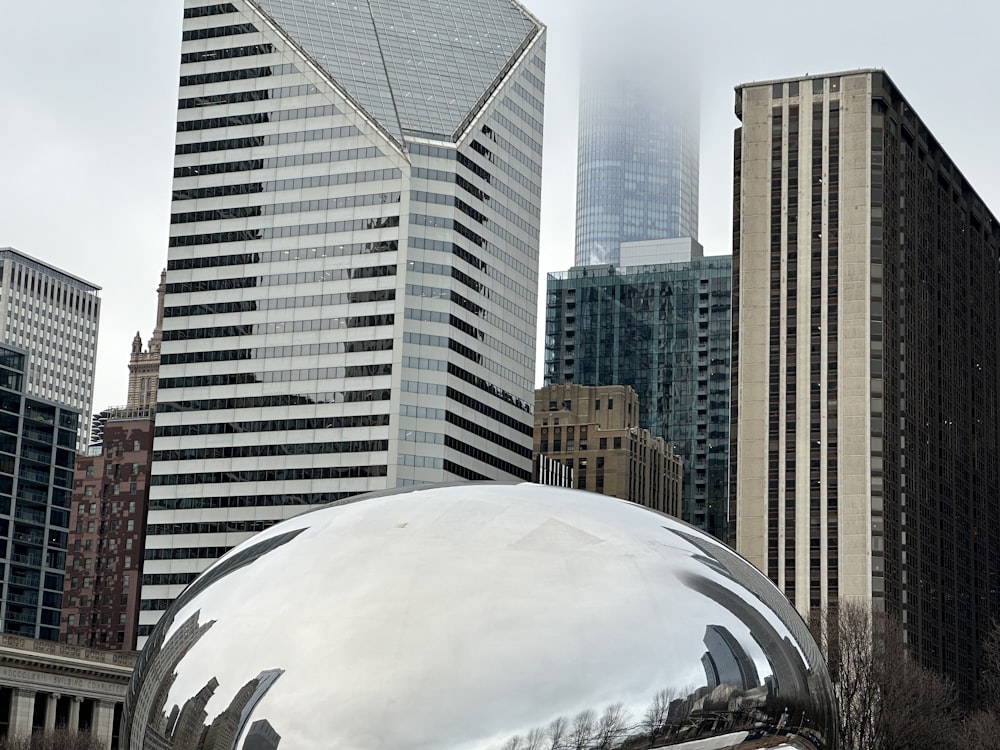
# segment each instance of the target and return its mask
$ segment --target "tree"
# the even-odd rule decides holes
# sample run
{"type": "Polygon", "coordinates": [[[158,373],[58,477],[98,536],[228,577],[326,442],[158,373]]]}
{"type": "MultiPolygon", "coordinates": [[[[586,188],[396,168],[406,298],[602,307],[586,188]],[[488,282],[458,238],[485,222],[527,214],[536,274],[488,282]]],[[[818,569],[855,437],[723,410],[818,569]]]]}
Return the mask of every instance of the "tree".
{"type": "Polygon", "coordinates": [[[917,663],[908,652],[901,623],[883,613],[874,613],[864,604],[847,602],[840,605],[828,631],[830,635],[824,646],[828,655],[838,707],[841,748],[845,750],[913,750],[947,748],[953,743],[957,727],[957,716],[954,689],[948,681],[917,663]]]}

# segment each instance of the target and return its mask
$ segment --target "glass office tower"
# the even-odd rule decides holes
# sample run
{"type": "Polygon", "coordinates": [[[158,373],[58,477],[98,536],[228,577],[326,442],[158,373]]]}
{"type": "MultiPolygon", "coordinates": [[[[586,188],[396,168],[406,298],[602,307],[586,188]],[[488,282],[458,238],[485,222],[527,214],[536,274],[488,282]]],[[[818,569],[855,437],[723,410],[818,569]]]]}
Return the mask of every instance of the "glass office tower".
{"type": "Polygon", "coordinates": [[[608,60],[599,48],[589,47],[580,86],[575,261],[576,266],[619,263],[619,245],[624,242],[698,236],[699,105],[696,82],[684,79],[678,61],[662,60],[648,51],[636,57],[630,54],[608,60]],[[635,63],[622,70],[623,58],[635,63]]]}
{"type": "MultiPolygon", "coordinates": [[[[0,613],[4,633],[58,641],[63,591],[75,452],[80,420],[80,413],[54,402],[27,396],[28,353],[16,348],[0,345],[0,551],[0,578],[3,584],[0,613]]],[[[100,570],[79,570],[79,575],[92,579],[100,570]]]]}
{"type": "Polygon", "coordinates": [[[574,383],[581,385],[631,385],[639,395],[639,426],[674,444],[677,453],[684,458],[681,517],[723,539],[726,535],[730,373],[731,256],[716,256],[678,263],[629,267],[580,267],[547,276],[545,384],[574,383]]]}
{"type": "Polygon", "coordinates": [[[298,0],[185,1],[173,195],[140,633],[143,637],[187,581],[249,535],[305,508],[367,491],[432,481],[530,479],[544,76],[544,27],[514,0],[365,0],[351,4],[298,0]]]}

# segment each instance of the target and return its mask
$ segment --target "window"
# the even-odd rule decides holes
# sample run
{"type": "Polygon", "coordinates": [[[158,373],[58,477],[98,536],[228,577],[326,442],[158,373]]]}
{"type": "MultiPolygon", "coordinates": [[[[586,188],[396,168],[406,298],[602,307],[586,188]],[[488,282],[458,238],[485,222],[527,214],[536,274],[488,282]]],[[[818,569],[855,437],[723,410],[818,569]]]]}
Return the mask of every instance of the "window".
{"type": "Polygon", "coordinates": [[[135,494],[137,491],[137,483],[133,482],[131,482],[129,486],[129,490],[130,494],[135,494]]]}
{"type": "MultiPolygon", "coordinates": [[[[133,451],[141,451],[141,445],[139,440],[133,440],[133,451]]],[[[133,468],[133,473],[137,473],[135,467],[137,467],[137,464],[133,464],[134,470],[133,468]]]]}
{"type": "Polygon", "coordinates": [[[621,449],[622,445],[622,441],[621,437],[614,437],[613,440],[613,448],[616,449],[621,449]]]}
{"type": "Polygon", "coordinates": [[[612,398],[608,398],[608,404],[607,408],[609,411],[614,409],[613,405],[614,403],[612,398]]]}
{"type": "Polygon", "coordinates": [[[97,511],[97,504],[95,503],[90,503],[89,509],[89,513],[94,515],[97,511]]]}
{"type": "Polygon", "coordinates": [[[606,450],[607,448],[607,438],[603,437],[599,439],[599,449],[602,450],[606,450]]]}
{"type": "Polygon", "coordinates": [[[137,475],[139,472],[139,464],[137,463],[133,463],[132,466],[132,475],[137,475]]]}
{"type": "Polygon", "coordinates": [[[134,520],[129,519],[127,522],[127,531],[134,531],[134,520]]]}
{"type": "Polygon", "coordinates": [[[601,400],[596,398],[594,406],[595,410],[595,411],[599,411],[601,408],[601,400]]]}
{"type": "Polygon", "coordinates": [[[136,502],[134,501],[129,501],[128,505],[128,509],[130,513],[132,513],[136,512],[136,502]]]}
{"type": "Polygon", "coordinates": [[[124,558],[124,567],[127,568],[131,568],[132,566],[132,558],[128,556],[124,558]]]}
{"type": "Polygon", "coordinates": [[[86,467],[86,471],[85,473],[86,477],[90,478],[94,476],[94,466],[95,465],[91,464],[86,467]]]}
{"type": "Polygon", "coordinates": [[[76,623],[76,618],[74,614],[69,614],[67,617],[67,624],[70,626],[74,626],[76,623]]]}
{"type": "MultiPolygon", "coordinates": [[[[93,486],[91,485],[86,485],[84,488],[84,496],[89,497],[93,495],[93,486]]],[[[82,512],[82,507],[81,505],[81,511],[79,512],[82,512]]]]}

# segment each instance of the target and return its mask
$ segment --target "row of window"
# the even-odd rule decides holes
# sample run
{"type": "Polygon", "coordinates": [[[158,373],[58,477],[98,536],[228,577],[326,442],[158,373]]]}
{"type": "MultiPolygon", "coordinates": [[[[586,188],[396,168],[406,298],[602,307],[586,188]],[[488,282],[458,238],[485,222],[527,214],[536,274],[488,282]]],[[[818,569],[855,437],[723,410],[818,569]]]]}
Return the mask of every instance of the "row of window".
{"type": "Polygon", "coordinates": [[[394,228],[399,226],[399,216],[388,216],[363,219],[349,220],[255,229],[256,230],[233,231],[171,237],[169,241],[169,247],[193,246],[209,244],[265,240],[322,234],[330,234],[372,229],[394,228]]]}
{"type": "Polygon", "coordinates": [[[331,455],[362,452],[383,452],[388,450],[388,440],[350,440],[313,443],[286,443],[267,445],[246,445],[160,450],[154,451],[154,461],[172,461],[251,458],[302,455],[331,455]]]}
{"type": "Polygon", "coordinates": [[[172,510],[271,507],[317,505],[322,505],[341,500],[356,494],[348,492],[322,492],[322,493],[238,495],[232,496],[192,497],[186,495],[178,498],[162,498],[150,499],[148,506],[150,510],[172,510]]]}
{"type": "Polygon", "coordinates": [[[195,351],[161,355],[160,364],[165,365],[212,362],[239,361],[333,354],[384,351],[391,350],[394,343],[392,339],[367,340],[356,341],[334,341],[322,343],[223,350],[195,351]]]}
{"type": "Polygon", "coordinates": [[[205,472],[201,473],[192,472],[172,475],[157,475],[152,477],[153,486],[176,485],[196,485],[228,483],[286,481],[312,481],[323,480],[386,477],[388,468],[383,464],[339,467],[295,468],[286,468],[266,470],[205,472]]]}
{"type": "Polygon", "coordinates": [[[188,41],[223,37],[257,32],[256,27],[249,23],[244,23],[225,26],[203,28],[184,31],[182,35],[182,41],[188,41]]]}
{"type": "Polygon", "coordinates": [[[333,197],[281,203],[245,206],[234,206],[225,208],[175,213],[171,215],[171,223],[176,224],[278,215],[293,213],[313,212],[378,205],[388,205],[400,202],[400,192],[391,192],[333,197]]]}
{"type": "Polygon", "coordinates": [[[181,53],[181,63],[185,64],[219,60],[261,55],[273,53],[275,49],[273,45],[269,43],[264,44],[248,45],[227,48],[181,53]]]}
{"type": "Polygon", "coordinates": [[[344,161],[354,161],[362,159],[379,157],[383,154],[375,147],[364,147],[302,154],[292,154],[271,157],[175,167],[173,176],[177,178],[258,170],[274,169],[297,166],[344,161]]]}
{"type": "Polygon", "coordinates": [[[222,267],[261,263],[280,262],[309,259],[371,254],[398,251],[398,241],[394,240],[372,242],[348,243],[326,246],[305,247],[282,250],[175,259],[168,261],[167,270],[179,270],[222,267]]]}
{"type": "Polygon", "coordinates": [[[208,118],[178,121],[177,126],[177,132],[187,132],[211,129],[243,126],[321,117],[328,117],[339,113],[338,108],[331,104],[264,112],[258,112],[228,115],[208,118]]]}
{"type": "Polygon", "coordinates": [[[198,435],[238,434],[280,431],[315,430],[387,426],[391,417],[387,414],[365,414],[361,415],[319,417],[292,419],[282,419],[196,424],[165,425],[156,427],[156,437],[174,437],[198,435]]]}
{"type": "Polygon", "coordinates": [[[318,404],[351,403],[359,403],[390,400],[390,389],[364,389],[348,391],[331,391],[312,394],[275,394],[263,396],[250,396],[230,398],[217,398],[171,402],[161,401],[157,403],[157,412],[168,413],[229,409],[251,409],[296,406],[310,406],[318,404]]]}
{"type": "Polygon", "coordinates": [[[277,65],[238,69],[224,70],[187,75],[181,75],[179,84],[181,87],[195,85],[199,85],[238,80],[243,80],[287,74],[298,73],[298,69],[294,64],[286,63],[277,65]]]}
{"type": "Polygon", "coordinates": [[[175,145],[175,155],[183,155],[279,145],[332,139],[359,135],[360,131],[354,125],[310,130],[230,138],[210,141],[199,141],[175,145]]]}
{"type": "Polygon", "coordinates": [[[173,201],[255,194],[362,183],[376,181],[392,180],[401,178],[401,171],[397,168],[388,168],[332,174],[328,174],[257,182],[174,189],[172,196],[173,201]]]}
{"type": "Polygon", "coordinates": [[[374,266],[361,266],[275,274],[198,280],[167,284],[165,288],[167,294],[208,292],[231,289],[254,288],[324,282],[378,278],[396,275],[396,265],[378,265],[374,266]]]}
{"type": "Polygon", "coordinates": [[[234,13],[238,11],[232,3],[226,2],[194,7],[184,9],[183,18],[194,18],[220,14],[234,13]]]}
{"type": "Polygon", "coordinates": [[[312,84],[303,84],[301,85],[207,95],[178,99],[178,109],[186,109],[272,100],[289,97],[296,97],[319,93],[317,87],[312,84]]]}
{"type": "Polygon", "coordinates": [[[177,341],[207,338],[216,338],[287,333],[369,327],[390,326],[394,324],[394,315],[390,313],[373,315],[349,316],[267,323],[209,327],[190,329],[169,330],[163,332],[163,341],[177,341]]]}
{"type": "Polygon", "coordinates": [[[392,363],[372,364],[311,368],[291,371],[287,370],[265,371],[254,373],[223,373],[195,376],[160,378],[158,387],[162,389],[254,384],[261,383],[296,382],[306,380],[339,379],[358,377],[371,377],[392,375],[392,363]]]}
{"type": "Polygon", "coordinates": [[[234,520],[211,522],[199,522],[151,524],[147,526],[147,535],[201,534],[222,533],[258,533],[267,529],[274,525],[278,521],[271,519],[263,520],[234,520]]]}
{"type": "Polygon", "coordinates": [[[310,307],[328,307],[337,305],[358,304],[372,302],[393,301],[395,297],[395,289],[372,289],[374,290],[310,295],[296,297],[270,298],[214,303],[206,303],[168,307],[164,309],[164,318],[250,312],[260,312],[272,310],[299,309],[310,307]]]}

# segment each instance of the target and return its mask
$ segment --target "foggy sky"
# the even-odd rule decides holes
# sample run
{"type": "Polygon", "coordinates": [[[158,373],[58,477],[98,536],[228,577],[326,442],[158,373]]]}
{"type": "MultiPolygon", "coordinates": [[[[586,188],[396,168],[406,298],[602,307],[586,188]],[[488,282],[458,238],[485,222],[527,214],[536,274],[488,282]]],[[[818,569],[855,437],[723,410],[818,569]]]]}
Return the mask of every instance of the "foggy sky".
{"type": "MultiPolygon", "coordinates": [[[[181,0],[91,0],[87,3],[8,3],[4,9],[4,39],[0,55],[0,246],[9,245],[104,287],[94,408],[125,403],[130,342],[137,329],[147,339],[154,323],[156,286],[166,261],[180,44],[181,0]]],[[[611,5],[615,19],[599,18],[604,49],[615,51],[622,64],[644,69],[642,50],[660,46],[680,55],[701,78],[700,240],[709,254],[731,253],[732,131],[738,124],[733,112],[733,86],[749,81],[875,67],[884,68],[987,205],[1000,215],[1000,167],[994,130],[1000,119],[1000,61],[995,38],[1000,6],[986,0],[961,0],[949,3],[845,0],[828,4],[776,0],[753,3],[720,0],[698,3],[629,0],[611,5]]],[[[589,46],[580,42],[585,20],[609,4],[585,0],[525,0],[530,10],[548,26],[547,76],[539,300],[544,305],[545,272],[567,269],[573,263],[578,62],[589,46]]],[[[535,382],[541,382],[542,363],[539,356],[535,382]]]]}

